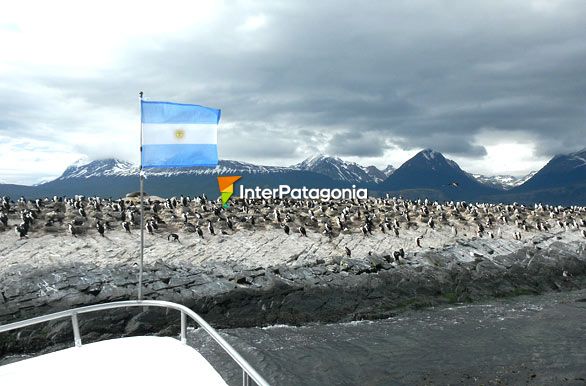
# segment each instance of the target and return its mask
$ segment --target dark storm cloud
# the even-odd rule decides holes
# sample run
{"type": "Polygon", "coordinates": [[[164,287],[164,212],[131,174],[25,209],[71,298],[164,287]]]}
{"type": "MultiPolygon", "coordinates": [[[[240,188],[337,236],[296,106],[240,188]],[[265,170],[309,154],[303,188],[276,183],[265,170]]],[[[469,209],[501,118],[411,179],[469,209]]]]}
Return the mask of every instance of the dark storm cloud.
{"type": "Polygon", "coordinates": [[[384,154],[384,150],[390,147],[384,138],[380,138],[374,133],[364,133],[358,130],[351,132],[335,133],[328,143],[326,150],[327,154],[334,154],[342,156],[376,157],[380,157],[384,154]]]}
{"type": "MultiPolygon", "coordinates": [[[[198,89],[184,94],[186,98],[207,98],[224,106],[226,119],[256,121],[293,128],[309,127],[330,134],[323,148],[341,155],[381,155],[387,139],[406,148],[429,147],[461,156],[478,157],[486,154],[484,147],[474,143],[474,135],[485,129],[529,133],[535,143],[552,145],[536,147],[541,153],[565,152],[585,145],[575,142],[578,133],[584,133],[586,70],[581,64],[586,62],[586,24],[581,22],[586,6],[580,2],[561,2],[557,5],[539,2],[407,2],[358,6],[336,1],[289,7],[274,5],[258,10],[266,15],[267,26],[256,31],[221,28],[213,34],[220,39],[209,43],[165,41],[163,51],[142,52],[153,69],[167,68],[161,80],[174,84],[189,78],[198,89]],[[378,137],[383,141],[361,140],[378,137]]],[[[234,10],[224,25],[241,23],[240,13],[234,10]]]]}
{"type": "MultiPolygon", "coordinates": [[[[221,134],[223,158],[296,158],[305,150],[319,149],[336,155],[377,157],[394,144],[406,149],[429,147],[462,157],[479,158],[486,154],[486,148],[474,138],[481,133],[529,139],[542,156],[584,148],[586,92],[586,4],[582,1],[409,1],[375,2],[323,1],[315,2],[236,2],[225,8],[214,22],[177,37],[165,36],[135,42],[125,49],[116,66],[96,77],[81,79],[39,73],[34,80],[47,87],[56,88],[96,106],[132,106],[140,89],[152,98],[192,101],[222,108],[227,135],[221,134]],[[263,15],[267,23],[257,29],[243,29],[247,17],[263,15]]],[[[3,129],[17,125],[31,130],[24,118],[2,112],[3,129]]],[[[9,110],[17,110],[31,101],[17,97],[9,110]]]]}

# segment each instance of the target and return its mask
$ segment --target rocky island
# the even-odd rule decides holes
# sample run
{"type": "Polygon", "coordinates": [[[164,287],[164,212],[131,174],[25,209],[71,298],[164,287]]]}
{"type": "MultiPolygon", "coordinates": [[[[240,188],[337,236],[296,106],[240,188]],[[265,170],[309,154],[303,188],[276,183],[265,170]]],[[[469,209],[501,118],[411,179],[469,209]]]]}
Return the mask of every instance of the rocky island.
{"type": "MultiPolygon", "coordinates": [[[[322,202],[287,200],[236,200],[228,209],[204,197],[177,197],[169,199],[148,196],[145,203],[144,298],[184,303],[218,328],[347,321],[390,317],[405,309],[531,293],[586,288],[586,209],[579,207],[524,206],[519,204],[483,204],[479,203],[414,201],[395,198],[322,202]]],[[[10,201],[6,197],[3,212],[7,220],[0,235],[0,324],[8,323],[69,308],[111,301],[135,299],[137,295],[140,232],[138,202],[134,196],[116,200],[81,197],[10,201]]],[[[175,332],[179,318],[146,309],[120,314],[99,313],[80,319],[84,341],[145,332],[175,332]]],[[[67,340],[71,331],[68,319],[0,338],[0,351],[4,354],[45,347],[47,339],[55,343],[67,340]]]]}

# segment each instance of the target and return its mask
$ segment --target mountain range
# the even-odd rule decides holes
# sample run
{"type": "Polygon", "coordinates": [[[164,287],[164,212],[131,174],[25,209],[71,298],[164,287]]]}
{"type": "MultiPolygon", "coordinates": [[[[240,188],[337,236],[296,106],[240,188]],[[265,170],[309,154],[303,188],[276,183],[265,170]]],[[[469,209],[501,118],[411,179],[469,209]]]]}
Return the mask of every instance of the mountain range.
{"type": "Polygon", "coordinates": [[[521,185],[535,175],[538,171],[533,171],[528,174],[524,176],[518,177],[513,176],[509,175],[503,175],[487,176],[480,174],[472,174],[471,176],[477,180],[477,181],[490,186],[504,190],[508,190],[521,185]]]}
{"type": "Polygon", "coordinates": [[[303,170],[325,175],[337,181],[345,181],[355,183],[379,183],[383,181],[393,173],[395,169],[392,165],[388,165],[385,169],[381,170],[374,166],[369,166],[365,167],[358,164],[344,161],[337,157],[331,157],[320,154],[309,158],[298,164],[291,167],[291,169],[303,170]]]}
{"type": "MultiPolygon", "coordinates": [[[[382,170],[374,166],[364,166],[335,157],[317,155],[289,167],[265,166],[223,159],[215,168],[198,167],[178,169],[146,169],[145,192],[156,195],[169,196],[180,194],[194,195],[204,193],[213,196],[217,195],[217,183],[215,177],[219,175],[242,175],[241,182],[247,186],[275,187],[282,184],[298,187],[341,188],[355,186],[368,188],[371,195],[392,194],[411,198],[426,197],[436,200],[454,200],[540,202],[565,205],[586,205],[586,149],[574,153],[556,156],[540,170],[523,177],[501,176],[488,177],[480,175],[473,175],[462,170],[457,163],[430,149],[424,149],[395,170],[390,164],[382,170]]],[[[114,159],[90,161],[81,161],[69,166],[58,179],[32,186],[0,184],[0,195],[35,197],[81,194],[117,197],[138,190],[138,167],[128,162],[114,159]]]]}

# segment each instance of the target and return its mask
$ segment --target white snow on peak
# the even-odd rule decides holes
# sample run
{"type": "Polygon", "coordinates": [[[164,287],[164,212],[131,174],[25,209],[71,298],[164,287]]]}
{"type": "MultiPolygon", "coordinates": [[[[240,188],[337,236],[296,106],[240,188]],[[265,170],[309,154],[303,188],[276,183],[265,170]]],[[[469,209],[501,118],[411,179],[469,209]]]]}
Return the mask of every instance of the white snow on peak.
{"type": "Polygon", "coordinates": [[[310,157],[295,165],[291,166],[291,170],[300,170],[313,172],[323,174],[335,180],[349,181],[354,182],[380,182],[385,178],[384,174],[379,169],[372,166],[366,167],[353,162],[345,161],[338,157],[328,156],[319,153],[318,155],[310,157]]]}
{"type": "Polygon", "coordinates": [[[525,176],[518,178],[517,181],[515,181],[513,186],[517,186],[521,185],[533,177],[539,171],[531,171],[530,173],[525,176]]]}
{"type": "Polygon", "coordinates": [[[586,148],[581,150],[580,151],[569,154],[569,158],[573,160],[577,161],[577,165],[574,167],[581,167],[586,165],[586,148]]]}
{"type": "Polygon", "coordinates": [[[441,154],[431,149],[425,149],[420,153],[428,160],[434,160],[436,156],[441,154]]]}
{"type": "Polygon", "coordinates": [[[50,182],[58,178],[58,176],[56,177],[52,176],[54,177],[47,177],[37,181],[37,182],[32,185],[33,186],[38,186],[43,184],[46,183],[50,182]]]}
{"type": "Polygon", "coordinates": [[[387,177],[394,173],[396,170],[396,168],[391,165],[387,165],[382,171],[387,177]]]}
{"type": "MultiPolygon", "coordinates": [[[[264,173],[284,172],[291,169],[286,167],[262,166],[242,162],[226,160],[222,160],[216,167],[166,168],[149,168],[144,170],[147,176],[165,176],[190,175],[209,175],[226,174],[244,172],[253,174],[264,173]]],[[[59,179],[62,180],[72,178],[86,178],[106,176],[138,176],[139,171],[139,167],[129,162],[114,159],[92,161],[88,163],[82,162],[69,166],[59,179]]]]}
{"type": "Polygon", "coordinates": [[[83,158],[67,168],[63,174],[59,179],[78,178],[85,178],[105,176],[127,176],[136,175],[138,172],[138,168],[129,162],[113,159],[97,160],[88,162],[83,158]]]}
{"type": "MultiPolygon", "coordinates": [[[[165,177],[183,175],[220,175],[244,173],[252,174],[281,173],[293,171],[308,171],[325,175],[335,180],[354,182],[381,182],[396,170],[390,165],[383,171],[373,166],[366,167],[354,162],[347,162],[338,157],[333,157],[322,154],[318,154],[304,160],[300,163],[288,167],[274,166],[265,166],[230,160],[221,160],[216,167],[166,168],[146,168],[145,172],[147,176],[160,176],[165,177]]],[[[92,178],[106,176],[115,176],[119,177],[138,176],[139,167],[128,162],[116,159],[107,159],[90,161],[84,158],[69,166],[57,180],[63,180],[71,178],[92,178]]]]}
{"type": "Polygon", "coordinates": [[[536,171],[533,171],[528,174],[524,176],[518,177],[510,175],[501,175],[487,176],[479,174],[471,174],[478,182],[488,185],[496,186],[506,190],[510,189],[514,187],[519,186],[523,184],[537,173],[536,171]]]}
{"type": "Polygon", "coordinates": [[[70,167],[74,167],[78,168],[86,165],[92,162],[93,161],[86,156],[79,159],[72,164],[71,163],[70,167]]]}
{"type": "Polygon", "coordinates": [[[309,157],[303,161],[299,164],[297,165],[301,165],[312,166],[316,164],[329,158],[331,158],[330,157],[324,154],[320,153],[317,154],[309,157]]]}

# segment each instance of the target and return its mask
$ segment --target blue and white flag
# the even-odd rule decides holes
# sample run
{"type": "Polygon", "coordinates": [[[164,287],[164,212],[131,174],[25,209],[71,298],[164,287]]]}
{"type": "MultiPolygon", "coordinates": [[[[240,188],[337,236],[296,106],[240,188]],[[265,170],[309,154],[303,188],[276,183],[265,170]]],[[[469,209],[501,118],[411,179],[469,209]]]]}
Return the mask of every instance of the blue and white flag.
{"type": "Polygon", "coordinates": [[[220,110],[197,105],[155,101],[141,101],[142,141],[142,164],[143,168],[163,167],[161,168],[200,166],[214,166],[218,165],[217,129],[221,114],[220,110]]]}

